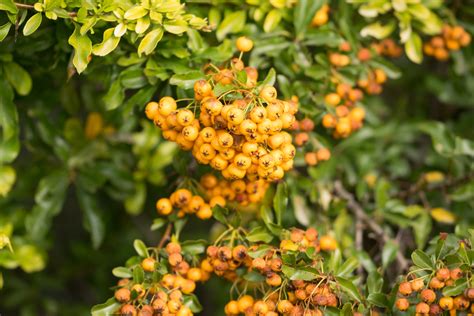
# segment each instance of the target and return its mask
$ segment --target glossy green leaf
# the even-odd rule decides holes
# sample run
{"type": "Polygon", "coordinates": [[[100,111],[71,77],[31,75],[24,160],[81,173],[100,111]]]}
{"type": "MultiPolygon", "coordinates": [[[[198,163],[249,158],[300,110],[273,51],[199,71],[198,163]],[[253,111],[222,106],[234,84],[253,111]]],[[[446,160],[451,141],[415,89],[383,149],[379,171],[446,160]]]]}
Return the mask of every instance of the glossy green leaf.
{"type": "Polygon", "coordinates": [[[32,85],[32,80],[30,74],[22,67],[18,64],[14,62],[8,62],[3,65],[5,74],[7,79],[14,88],[19,95],[27,95],[31,91],[32,85]]]}
{"type": "Polygon", "coordinates": [[[228,34],[240,32],[243,28],[245,24],[246,20],[246,11],[237,11],[231,13],[227,15],[224,19],[219,25],[216,32],[216,36],[219,41],[222,41],[228,34]]]}
{"type": "Polygon", "coordinates": [[[86,68],[89,62],[89,57],[92,52],[92,43],[87,35],[81,35],[79,25],[76,25],[73,33],[69,38],[68,43],[74,48],[74,52],[73,63],[76,69],[79,74],[83,72],[86,68]]]}
{"type": "Polygon", "coordinates": [[[102,42],[93,46],[92,49],[93,54],[99,56],[103,56],[107,55],[116,49],[120,41],[120,37],[116,37],[114,34],[114,28],[110,28],[106,30],[105,30],[103,34],[103,38],[102,42]]]}
{"type": "Polygon", "coordinates": [[[135,250],[139,256],[144,257],[148,257],[149,255],[146,245],[141,240],[137,239],[135,239],[133,245],[135,250]]]}
{"type": "Polygon", "coordinates": [[[106,316],[114,314],[120,307],[122,305],[116,301],[113,297],[109,299],[104,303],[93,306],[91,310],[91,315],[94,316],[106,316]]]}
{"type": "Polygon", "coordinates": [[[152,53],[157,46],[159,42],[162,38],[164,33],[163,28],[159,27],[147,33],[143,39],[141,41],[138,47],[138,53],[140,57],[143,54],[148,55],[152,53]]]}
{"type": "Polygon", "coordinates": [[[337,282],[341,289],[349,295],[358,302],[362,302],[362,298],[360,293],[357,288],[352,281],[349,280],[341,277],[336,277],[337,282]]]}
{"type": "Polygon", "coordinates": [[[412,32],[405,44],[405,51],[409,59],[413,62],[418,64],[422,62],[423,58],[422,46],[422,42],[420,36],[416,33],[412,32]]]}
{"type": "Polygon", "coordinates": [[[425,269],[431,270],[435,269],[434,263],[433,262],[428,255],[421,250],[417,249],[412,253],[411,257],[414,264],[420,268],[425,269]]]}
{"type": "Polygon", "coordinates": [[[31,17],[26,23],[23,29],[23,34],[26,36],[33,34],[39,27],[41,25],[42,19],[42,13],[36,13],[35,15],[31,16],[31,17]]]}

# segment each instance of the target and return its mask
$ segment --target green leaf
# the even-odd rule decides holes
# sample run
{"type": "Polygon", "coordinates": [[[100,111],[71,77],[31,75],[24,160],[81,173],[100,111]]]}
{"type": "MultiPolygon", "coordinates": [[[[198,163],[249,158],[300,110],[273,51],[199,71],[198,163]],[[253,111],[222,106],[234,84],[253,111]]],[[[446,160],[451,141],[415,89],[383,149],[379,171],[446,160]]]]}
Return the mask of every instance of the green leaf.
{"type": "Polygon", "coordinates": [[[18,9],[15,4],[13,0],[4,0],[0,1],[0,11],[7,11],[13,14],[14,14],[18,13],[18,9]]]}
{"type": "Polygon", "coordinates": [[[95,44],[92,49],[93,54],[99,56],[104,56],[108,54],[114,50],[118,45],[120,41],[120,37],[116,37],[114,34],[114,28],[110,28],[106,30],[105,30],[103,34],[103,40],[100,44],[95,44]]]}
{"type": "Polygon", "coordinates": [[[384,280],[381,274],[377,271],[373,271],[368,275],[367,280],[367,286],[368,292],[369,294],[373,293],[377,293],[381,292],[383,286],[384,280]]]}
{"type": "Polygon", "coordinates": [[[0,197],[2,196],[6,196],[10,191],[16,180],[16,175],[15,168],[14,170],[11,166],[5,165],[0,165],[0,197]]]}
{"type": "Polygon", "coordinates": [[[287,186],[285,182],[281,182],[279,183],[278,183],[275,195],[273,199],[273,203],[278,225],[282,224],[281,223],[282,216],[283,212],[287,209],[288,203],[288,190],[287,186]]]}
{"type": "Polygon", "coordinates": [[[375,192],[375,198],[376,204],[378,209],[383,209],[389,199],[389,195],[390,183],[384,179],[380,179],[377,183],[376,185],[375,192]]]}
{"type": "Polygon", "coordinates": [[[19,129],[17,108],[13,102],[14,95],[12,87],[7,82],[6,78],[0,78],[0,125],[1,129],[0,138],[0,163],[10,163],[17,157],[20,148],[19,137],[19,129]]]}
{"type": "Polygon", "coordinates": [[[141,41],[138,47],[138,54],[140,57],[143,53],[146,55],[148,55],[152,53],[158,44],[161,39],[162,39],[164,32],[162,27],[159,27],[149,32],[145,36],[141,41]]]}
{"type": "Polygon", "coordinates": [[[337,282],[341,289],[351,296],[354,299],[358,302],[362,302],[362,298],[356,286],[350,280],[340,277],[336,277],[337,282]]]}
{"type": "MultiPolygon", "coordinates": [[[[136,283],[141,283],[143,282],[145,278],[145,274],[143,269],[140,265],[136,265],[133,270],[133,274],[132,272],[133,277],[133,281],[136,283]]],[[[133,296],[133,293],[132,294],[133,296]]]]}
{"type": "Polygon", "coordinates": [[[79,74],[83,72],[86,68],[89,62],[89,57],[92,52],[92,43],[87,35],[81,35],[80,30],[80,26],[76,23],[74,33],[69,37],[68,43],[74,48],[73,66],[74,65],[76,69],[79,74]]]}
{"type": "Polygon", "coordinates": [[[41,25],[42,19],[42,15],[41,13],[37,13],[31,17],[26,23],[23,29],[23,34],[26,36],[30,35],[36,31],[39,27],[41,25]]]}
{"type": "Polygon", "coordinates": [[[147,248],[143,241],[139,240],[140,239],[135,239],[133,245],[135,250],[139,256],[144,257],[148,257],[149,255],[147,248]]]}
{"type": "Polygon", "coordinates": [[[468,282],[466,278],[462,278],[457,280],[456,280],[454,285],[445,287],[442,292],[443,296],[456,296],[461,294],[469,286],[468,282]]]}
{"type": "Polygon", "coordinates": [[[389,302],[386,295],[381,293],[372,293],[368,295],[367,300],[372,304],[378,307],[387,308],[390,306],[389,302]]]}
{"type": "Polygon", "coordinates": [[[4,63],[4,68],[5,74],[7,79],[14,88],[19,95],[27,95],[31,91],[32,85],[32,80],[29,74],[26,70],[16,63],[12,62],[4,63]]]}
{"type": "Polygon", "coordinates": [[[282,266],[282,271],[285,276],[286,276],[291,280],[299,280],[310,281],[315,279],[319,277],[319,275],[317,269],[311,268],[295,268],[285,265],[282,266]]]}
{"type": "Polygon", "coordinates": [[[182,251],[189,254],[194,255],[199,255],[205,252],[207,243],[206,240],[187,240],[181,243],[182,251]]]}
{"type": "Polygon", "coordinates": [[[424,269],[433,270],[435,269],[435,266],[433,262],[428,255],[421,250],[417,249],[412,253],[411,257],[414,264],[419,267],[424,269]]]}
{"type": "Polygon", "coordinates": [[[424,248],[425,245],[431,232],[432,226],[432,220],[430,215],[427,212],[422,214],[414,220],[413,220],[411,225],[415,236],[415,240],[418,248],[424,248]]]}
{"type": "Polygon", "coordinates": [[[10,22],[8,22],[3,25],[0,26],[0,42],[4,40],[8,34],[10,29],[12,25],[10,22]]]}
{"type": "Polygon", "coordinates": [[[237,11],[231,13],[227,15],[224,19],[219,25],[216,32],[216,36],[219,41],[222,41],[228,34],[240,32],[245,25],[246,21],[246,11],[237,11]]]}
{"type": "Polygon", "coordinates": [[[463,138],[456,136],[453,132],[448,129],[446,125],[440,122],[424,122],[417,125],[421,131],[430,135],[432,139],[434,149],[440,154],[446,157],[452,157],[466,155],[464,156],[474,157],[474,142],[468,139],[463,138]]]}
{"type": "Polygon", "coordinates": [[[90,231],[93,248],[96,249],[100,246],[105,236],[105,224],[101,213],[102,213],[97,200],[97,196],[92,194],[88,192],[83,188],[77,187],[76,192],[79,204],[84,214],[84,225],[86,230],[90,231]]]}
{"type": "Polygon", "coordinates": [[[201,71],[191,71],[184,74],[176,74],[171,77],[169,81],[171,85],[176,85],[181,88],[185,89],[189,89],[193,87],[194,83],[198,80],[204,78],[204,76],[201,71]]]}
{"type": "Polygon", "coordinates": [[[263,87],[268,86],[272,86],[275,84],[276,78],[276,73],[274,69],[275,68],[271,68],[264,80],[262,81],[261,86],[263,87]]]}
{"type": "Polygon", "coordinates": [[[382,253],[382,265],[384,269],[394,260],[396,256],[399,249],[399,245],[395,242],[392,240],[388,240],[390,241],[386,242],[383,248],[382,253]]]}
{"type": "Polygon", "coordinates": [[[117,267],[113,269],[112,272],[113,275],[119,278],[130,278],[133,276],[132,272],[129,268],[123,267],[117,267]]]}
{"type": "Polygon", "coordinates": [[[94,316],[107,316],[115,314],[118,309],[120,308],[121,304],[116,301],[113,297],[109,299],[104,303],[93,306],[91,310],[91,315],[94,316]]]}
{"type": "Polygon", "coordinates": [[[254,271],[250,271],[245,274],[244,273],[243,279],[250,282],[256,282],[254,283],[264,282],[266,278],[261,273],[254,271]]]}
{"type": "Polygon", "coordinates": [[[355,257],[350,257],[340,266],[339,266],[336,272],[336,275],[342,277],[348,276],[359,266],[359,262],[357,258],[355,257]]]}
{"type": "Polygon", "coordinates": [[[35,245],[25,244],[15,248],[14,257],[20,266],[25,272],[30,273],[39,271],[45,268],[46,263],[45,260],[45,256],[43,252],[35,245]]]}
{"type": "Polygon", "coordinates": [[[247,240],[251,242],[263,242],[268,243],[272,241],[274,237],[271,234],[264,226],[259,226],[261,227],[256,227],[251,230],[246,237],[247,240]]]}
{"type": "Polygon", "coordinates": [[[298,39],[304,38],[305,32],[308,26],[316,11],[323,5],[324,1],[322,0],[299,0],[294,10],[293,23],[295,28],[295,32],[298,39]]]}
{"type": "Polygon", "coordinates": [[[417,33],[413,32],[412,32],[405,44],[405,51],[409,59],[413,62],[418,64],[422,62],[423,58],[422,47],[422,41],[420,37],[417,33]]]}
{"type": "Polygon", "coordinates": [[[61,211],[69,184],[69,180],[67,172],[63,170],[48,171],[48,175],[41,179],[38,186],[35,196],[35,200],[36,204],[33,208],[32,212],[26,217],[26,228],[32,239],[38,241],[42,239],[50,229],[52,218],[57,215],[61,211]]]}
{"type": "Polygon", "coordinates": [[[196,295],[192,294],[190,294],[185,296],[184,297],[184,302],[183,302],[185,306],[189,307],[192,313],[199,313],[201,312],[203,308],[198,299],[196,295]]]}
{"type": "Polygon", "coordinates": [[[165,219],[161,218],[156,218],[158,219],[154,219],[150,229],[153,231],[157,230],[164,226],[165,225],[167,221],[165,219]]]}
{"type": "Polygon", "coordinates": [[[266,16],[263,26],[264,31],[268,33],[272,31],[277,27],[280,22],[282,18],[282,15],[281,10],[276,9],[272,9],[266,16]]]}

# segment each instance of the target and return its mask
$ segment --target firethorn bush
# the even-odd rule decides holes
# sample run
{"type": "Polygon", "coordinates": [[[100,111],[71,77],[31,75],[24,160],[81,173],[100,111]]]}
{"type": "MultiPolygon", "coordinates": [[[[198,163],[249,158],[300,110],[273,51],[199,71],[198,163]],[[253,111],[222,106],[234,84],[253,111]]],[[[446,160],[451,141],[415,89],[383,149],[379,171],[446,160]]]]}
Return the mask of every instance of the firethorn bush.
{"type": "Polygon", "coordinates": [[[474,31],[472,4],[460,1],[196,0],[87,1],[55,0],[0,0],[0,315],[186,316],[193,315],[261,316],[374,315],[474,315],[474,54],[470,39],[474,31]]]}

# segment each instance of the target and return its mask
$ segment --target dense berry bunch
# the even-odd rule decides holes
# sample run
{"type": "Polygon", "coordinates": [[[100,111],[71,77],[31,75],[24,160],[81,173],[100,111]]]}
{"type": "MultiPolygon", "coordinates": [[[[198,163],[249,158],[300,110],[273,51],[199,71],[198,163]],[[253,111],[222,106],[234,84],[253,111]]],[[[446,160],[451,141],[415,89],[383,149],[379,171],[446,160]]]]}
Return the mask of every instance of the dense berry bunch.
{"type": "Polygon", "coordinates": [[[178,217],[182,217],[188,214],[195,214],[199,218],[204,220],[212,217],[212,207],[218,204],[225,206],[225,199],[221,197],[215,199],[211,199],[208,204],[201,195],[194,195],[189,189],[179,189],[171,194],[169,198],[161,198],[156,203],[156,208],[159,215],[166,216],[176,213],[178,217]]]}
{"type": "Polygon", "coordinates": [[[122,304],[119,310],[119,315],[133,316],[137,315],[141,316],[164,315],[189,316],[193,315],[191,309],[184,304],[187,296],[194,292],[197,281],[204,281],[209,278],[209,274],[199,268],[190,266],[181,253],[181,247],[178,243],[170,242],[165,249],[153,256],[148,257],[129,268],[134,270],[134,279],[125,278],[120,280],[114,295],[116,301],[122,304]],[[159,274],[158,267],[161,264],[167,267],[168,272],[162,275],[159,274]],[[134,281],[140,273],[142,283],[134,281]],[[162,261],[157,260],[159,257],[163,257],[162,261]]]}
{"type": "Polygon", "coordinates": [[[228,202],[230,203],[235,202],[242,206],[246,206],[252,203],[257,203],[262,200],[269,185],[269,183],[263,180],[249,181],[241,179],[230,181],[223,179],[219,179],[215,176],[211,174],[206,174],[200,178],[200,183],[205,192],[205,195],[211,205],[215,205],[217,203],[224,207],[228,202]]]}
{"type": "Polygon", "coordinates": [[[423,48],[425,55],[432,56],[439,60],[444,61],[448,59],[450,51],[456,51],[464,47],[469,45],[471,41],[471,35],[465,31],[465,29],[460,26],[455,26],[445,25],[443,28],[442,34],[439,36],[432,37],[430,41],[424,44],[423,48]]]}
{"type": "Polygon", "coordinates": [[[399,297],[395,303],[396,308],[401,311],[406,311],[413,305],[416,315],[440,315],[449,310],[450,315],[455,315],[457,311],[470,313],[474,313],[474,288],[469,288],[465,278],[467,273],[459,268],[447,269],[449,268],[439,268],[433,275],[429,275],[400,283],[398,290],[399,297]],[[456,288],[454,292],[451,289],[456,288]]]}
{"type": "Polygon", "coordinates": [[[336,138],[345,138],[355,131],[362,127],[365,116],[365,110],[356,104],[363,98],[363,93],[361,89],[353,87],[346,83],[338,83],[335,88],[335,92],[328,93],[324,98],[325,102],[329,107],[330,113],[328,113],[323,116],[322,123],[325,128],[334,129],[333,136],[336,138]]]}
{"type": "MultiPolygon", "coordinates": [[[[283,130],[290,128],[294,121],[298,106],[297,102],[278,100],[276,88],[267,84],[257,85],[258,72],[255,68],[245,67],[241,59],[234,58],[230,63],[229,67],[220,69],[211,65],[207,70],[207,79],[198,80],[194,86],[194,98],[188,107],[178,109],[176,101],[170,97],[163,97],[158,103],[150,102],[146,108],[147,117],[153,120],[163,131],[163,137],[179,144],[183,150],[191,150],[198,163],[208,164],[213,168],[222,172],[223,176],[229,180],[243,179],[272,181],[281,179],[286,171],[292,168],[296,148],[291,144],[292,140],[291,135],[283,130]]],[[[254,44],[246,38],[238,38],[237,46],[241,52],[249,51],[254,44]]]]}

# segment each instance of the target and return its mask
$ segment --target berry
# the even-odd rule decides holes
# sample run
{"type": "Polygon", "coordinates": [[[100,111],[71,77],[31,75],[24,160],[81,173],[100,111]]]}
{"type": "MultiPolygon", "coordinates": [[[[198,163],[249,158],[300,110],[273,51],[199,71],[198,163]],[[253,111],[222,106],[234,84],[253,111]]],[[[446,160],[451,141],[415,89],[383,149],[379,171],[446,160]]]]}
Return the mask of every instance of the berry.
{"type": "Polygon", "coordinates": [[[249,52],[253,47],[253,41],[250,39],[246,37],[242,36],[243,37],[239,37],[236,42],[237,49],[242,52],[249,52]]]}

